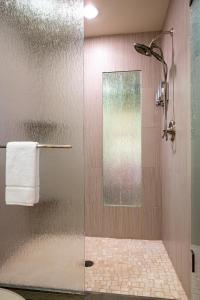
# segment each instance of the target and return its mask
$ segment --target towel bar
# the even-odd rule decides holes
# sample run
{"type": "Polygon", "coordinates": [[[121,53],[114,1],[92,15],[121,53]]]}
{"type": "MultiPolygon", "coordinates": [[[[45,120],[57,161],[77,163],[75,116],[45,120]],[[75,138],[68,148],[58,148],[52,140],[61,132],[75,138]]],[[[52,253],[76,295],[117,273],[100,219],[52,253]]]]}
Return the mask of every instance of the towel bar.
{"type": "MultiPolygon", "coordinates": [[[[64,149],[69,149],[73,147],[70,145],[60,145],[46,144],[38,144],[38,146],[36,147],[41,148],[49,148],[64,149]]],[[[0,148],[6,148],[6,145],[0,145],[0,148]]]]}

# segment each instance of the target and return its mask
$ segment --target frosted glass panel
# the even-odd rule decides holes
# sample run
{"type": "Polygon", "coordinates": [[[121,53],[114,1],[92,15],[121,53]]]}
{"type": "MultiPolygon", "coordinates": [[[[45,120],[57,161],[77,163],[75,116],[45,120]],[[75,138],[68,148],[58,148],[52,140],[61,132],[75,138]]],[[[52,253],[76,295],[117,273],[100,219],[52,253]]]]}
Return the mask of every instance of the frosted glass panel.
{"type": "Polygon", "coordinates": [[[5,150],[0,150],[0,285],[6,284],[36,288],[40,288],[68,290],[84,290],[84,194],[83,149],[83,33],[82,0],[0,0],[0,145],[15,140],[37,141],[41,143],[62,144],[72,144],[72,150],[49,149],[40,150],[40,202],[33,207],[11,206],[6,206],[4,192],[5,174],[5,150]]]}
{"type": "Polygon", "coordinates": [[[105,205],[138,206],[141,204],[141,122],[140,71],[130,71],[128,72],[123,72],[103,73],[103,197],[105,205]]]}

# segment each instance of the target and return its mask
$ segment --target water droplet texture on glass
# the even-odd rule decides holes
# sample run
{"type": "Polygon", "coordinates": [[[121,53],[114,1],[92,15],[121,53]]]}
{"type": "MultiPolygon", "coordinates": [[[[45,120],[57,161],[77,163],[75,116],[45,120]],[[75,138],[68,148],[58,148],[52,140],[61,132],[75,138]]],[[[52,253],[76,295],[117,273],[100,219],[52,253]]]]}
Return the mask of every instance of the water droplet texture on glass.
{"type": "Polygon", "coordinates": [[[140,91],[140,71],[130,71],[128,72],[119,72],[103,73],[103,190],[104,204],[109,205],[132,206],[141,206],[141,191],[142,187],[141,180],[141,116],[140,100],[141,98],[140,91]]]}
{"type": "Polygon", "coordinates": [[[6,206],[4,201],[5,163],[5,150],[1,150],[0,155],[0,256],[0,283],[24,286],[70,290],[84,290],[84,193],[83,160],[83,12],[83,0],[1,0],[0,5],[0,144],[5,144],[9,141],[23,140],[54,144],[70,144],[74,147],[68,150],[54,149],[40,149],[40,202],[32,208],[16,206],[6,206]]]}

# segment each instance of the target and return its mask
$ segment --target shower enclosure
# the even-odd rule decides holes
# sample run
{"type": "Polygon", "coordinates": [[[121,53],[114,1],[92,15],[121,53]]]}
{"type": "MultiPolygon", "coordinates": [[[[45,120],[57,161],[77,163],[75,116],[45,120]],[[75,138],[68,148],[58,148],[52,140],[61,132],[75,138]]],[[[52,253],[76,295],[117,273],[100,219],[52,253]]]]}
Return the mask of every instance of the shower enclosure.
{"type": "Polygon", "coordinates": [[[49,1],[25,0],[1,0],[0,5],[0,144],[4,145],[10,141],[36,141],[43,144],[71,144],[73,149],[40,149],[40,202],[33,207],[11,206],[5,206],[5,149],[0,150],[0,245],[0,286],[19,287],[43,290],[84,291],[84,203],[83,128],[83,16],[82,12],[83,0],[60,1],[56,0],[49,1]]]}

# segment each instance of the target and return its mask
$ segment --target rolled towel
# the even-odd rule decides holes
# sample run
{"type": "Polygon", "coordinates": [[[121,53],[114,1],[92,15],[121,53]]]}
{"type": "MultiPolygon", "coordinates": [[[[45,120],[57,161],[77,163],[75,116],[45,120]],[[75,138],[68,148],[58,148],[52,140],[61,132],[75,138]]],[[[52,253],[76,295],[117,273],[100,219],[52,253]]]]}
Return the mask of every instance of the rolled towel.
{"type": "Polygon", "coordinates": [[[5,196],[6,204],[11,205],[15,205],[32,206],[39,202],[39,150],[37,146],[39,144],[36,142],[7,142],[6,153],[6,191],[5,196]]]}

